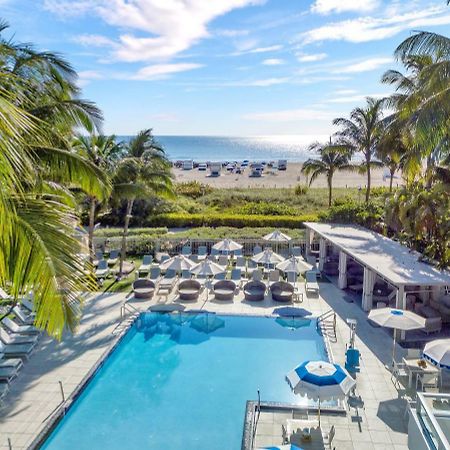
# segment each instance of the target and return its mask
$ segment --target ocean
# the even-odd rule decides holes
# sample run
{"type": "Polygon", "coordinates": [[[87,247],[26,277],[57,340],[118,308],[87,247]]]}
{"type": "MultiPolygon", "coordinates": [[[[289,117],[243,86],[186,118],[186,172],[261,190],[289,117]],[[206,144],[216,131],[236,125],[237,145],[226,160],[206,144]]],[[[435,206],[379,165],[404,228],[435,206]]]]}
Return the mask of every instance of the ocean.
{"type": "MultiPolygon", "coordinates": [[[[245,159],[252,161],[267,161],[285,159],[289,161],[302,162],[315,155],[307,150],[310,143],[317,141],[326,142],[327,136],[300,135],[296,136],[285,136],[232,137],[212,136],[156,136],[157,141],[163,146],[169,158],[173,161],[191,159],[198,162],[215,161],[241,161],[245,159]]],[[[128,140],[130,136],[118,136],[119,139],[128,140]]]]}

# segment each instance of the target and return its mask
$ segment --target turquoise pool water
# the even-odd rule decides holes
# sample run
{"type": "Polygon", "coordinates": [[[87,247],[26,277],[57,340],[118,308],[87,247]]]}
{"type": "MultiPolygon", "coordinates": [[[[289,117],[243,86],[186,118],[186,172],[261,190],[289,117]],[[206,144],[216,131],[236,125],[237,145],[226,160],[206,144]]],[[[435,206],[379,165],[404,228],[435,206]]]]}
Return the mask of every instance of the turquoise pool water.
{"type": "Polygon", "coordinates": [[[42,447],[47,450],[114,450],[118,449],[223,450],[239,449],[241,444],[246,400],[255,400],[259,388],[262,401],[305,402],[302,398],[292,394],[285,379],[285,373],[306,359],[327,359],[323,339],[317,332],[315,320],[233,316],[170,314],[148,313],[140,317],[92,380],[42,447]]]}

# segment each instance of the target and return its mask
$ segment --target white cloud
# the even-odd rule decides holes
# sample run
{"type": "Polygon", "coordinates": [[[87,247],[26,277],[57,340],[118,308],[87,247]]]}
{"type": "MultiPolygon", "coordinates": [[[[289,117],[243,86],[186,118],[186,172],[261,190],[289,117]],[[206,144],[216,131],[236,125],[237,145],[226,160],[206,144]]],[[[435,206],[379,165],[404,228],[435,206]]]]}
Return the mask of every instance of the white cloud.
{"type": "Polygon", "coordinates": [[[102,74],[100,72],[92,70],[86,70],[84,71],[79,71],[78,74],[78,78],[77,83],[79,87],[83,87],[87,85],[93,80],[97,80],[102,79],[104,78],[102,74]]]}
{"type": "Polygon", "coordinates": [[[244,86],[266,87],[276,85],[283,84],[287,83],[290,79],[286,77],[284,78],[272,78],[256,80],[241,84],[244,86]]]}
{"type": "Polygon", "coordinates": [[[187,71],[195,69],[202,67],[202,64],[188,63],[176,63],[172,64],[157,64],[144,67],[137,71],[135,75],[131,76],[131,79],[138,80],[155,80],[164,79],[175,73],[187,71]]]}
{"type": "Polygon", "coordinates": [[[368,12],[376,9],[379,4],[379,0],[316,0],[312,6],[311,5],[311,10],[316,13],[321,14],[339,13],[349,11],[364,12],[368,12]]]}
{"type": "Polygon", "coordinates": [[[440,7],[432,6],[428,8],[402,14],[392,15],[381,17],[363,17],[332,23],[312,29],[299,35],[297,38],[305,44],[326,41],[337,41],[341,40],[355,43],[359,43],[372,41],[381,40],[391,37],[403,31],[425,27],[450,24],[450,14],[445,7],[440,7]]]}
{"type": "Polygon", "coordinates": [[[271,66],[276,65],[280,65],[284,64],[284,60],[275,58],[270,58],[262,61],[262,64],[265,65],[271,66]]]}
{"type": "Polygon", "coordinates": [[[272,52],[277,51],[282,49],[284,47],[281,45],[273,45],[271,46],[254,48],[248,51],[248,53],[261,53],[272,52]]]}
{"type": "Polygon", "coordinates": [[[372,58],[356,63],[334,69],[332,72],[337,74],[358,73],[371,71],[379,68],[388,64],[393,64],[394,62],[392,58],[378,57],[380,58],[372,58]]]}
{"type": "Polygon", "coordinates": [[[268,46],[260,47],[256,47],[257,41],[255,40],[249,40],[240,43],[236,46],[238,50],[231,55],[236,56],[246,54],[254,54],[274,52],[280,50],[284,47],[280,44],[268,46]]]}
{"type": "Polygon", "coordinates": [[[358,91],[357,91],[353,89],[342,89],[334,91],[335,96],[336,95],[352,95],[357,94],[358,91]]]}
{"type": "Polygon", "coordinates": [[[336,116],[336,112],[317,109],[301,108],[299,109],[281,110],[277,111],[254,113],[250,113],[243,116],[243,119],[251,121],[276,122],[294,122],[308,120],[317,120],[326,121],[331,120],[336,116]]]}
{"type": "Polygon", "coordinates": [[[167,60],[189,48],[200,40],[209,36],[207,25],[216,18],[234,9],[248,6],[264,4],[265,0],[216,0],[212,1],[196,0],[174,0],[170,1],[152,0],[89,0],[45,0],[44,5],[46,9],[63,16],[81,14],[88,14],[98,16],[109,25],[140,32],[140,36],[130,33],[121,35],[112,50],[113,59],[130,62],[160,60],[167,60]]]}
{"type": "Polygon", "coordinates": [[[385,93],[384,94],[380,93],[374,93],[376,94],[356,95],[345,95],[341,97],[332,98],[327,101],[330,103],[340,104],[351,103],[355,104],[359,103],[364,102],[367,97],[379,98],[383,98],[389,95],[385,93]]]}
{"type": "Polygon", "coordinates": [[[324,53],[319,53],[317,54],[299,54],[297,58],[299,62],[314,62],[322,60],[326,58],[328,54],[324,53]]]}
{"type": "Polygon", "coordinates": [[[116,45],[113,40],[101,35],[91,34],[82,34],[84,35],[75,36],[72,40],[84,46],[91,47],[113,47],[116,45]]]}
{"type": "Polygon", "coordinates": [[[216,30],[216,34],[220,36],[229,37],[233,37],[244,36],[248,35],[250,31],[245,29],[224,29],[220,30],[216,30]]]}

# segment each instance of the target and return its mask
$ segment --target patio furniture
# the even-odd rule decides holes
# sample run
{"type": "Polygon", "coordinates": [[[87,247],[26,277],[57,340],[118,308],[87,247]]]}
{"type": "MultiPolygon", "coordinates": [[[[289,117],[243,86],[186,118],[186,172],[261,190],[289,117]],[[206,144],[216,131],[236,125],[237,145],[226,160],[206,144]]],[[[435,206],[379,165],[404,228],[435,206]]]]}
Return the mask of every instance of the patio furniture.
{"type": "Polygon", "coordinates": [[[322,436],[323,442],[325,449],[330,450],[332,450],[332,444],[335,434],[335,427],[333,424],[328,432],[326,432],[322,430],[322,436]]]}
{"type": "Polygon", "coordinates": [[[226,255],[219,255],[217,263],[221,266],[225,268],[228,266],[228,256],[226,255]]]}
{"type": "Polygon", "coordinates": [[[412,359],[415,358],[420,359],[422,354],[422,352],[420,349],[414,348],[408,348],[407,350],[407,354],[406,358],[408,359],[412,359]]]}
{"type": "Polygon", "coordinates": [[[301,247],[297,246],[293,246],[291,252],[292,256],[299,257],[301,257],[302,254],[301,247]]]}
{"type": "Polygon", "coordinates": [[[112,250],[107,261],[108,262],[108,266],[112,267],[113,266],[118,262],[119,258],[119,251],[117,250],[112,250]]]}
{"type": "Polygon", "coordinates": [[[319,420],[291,419],[286,419],[286,429],[288,437],[299,434],[303,441],[311,441],[311,430],[319,428],[319,420]]]}
{"type": "Polygon", "coordinates": [[[292,302],[294,293],[294,288],[292,284],[283,281],[279,281],[274,283],[270,286],[270,290],[272,295],[272,300],[280,302],[292,302]]]}
{"type": "Polygon", "coordinates": [[[141,274],[141,273],[146,274],[150,272],[152,261],[153,263],[153,257],[150,255],[144,255],[142,264],[140,266],[138,270],[138,273],[141,274]]]}
{"type": "Polygon", "coordinates": [[[205,260],[207,256],[207,246],[199,246],[198,248],[198,252],[197,259],[199,262],[205,260]]]}
{"type": "Polygon", "coordinates": [[[12,333],[18,334],[35,335],[40,333],[40,332],[37,328],[32,325],[19,325],[8,317],[6,317],[2,320],[2,324],[12,333]]]}
{"type": "Polygon", "coordinates": [[[156,288],[155,284],[152,280],[148,279],[137,279],[133,284],[134,299],[149,299],[153,297],[156,288]]]}
{"type": "Polygon", "coordinates": [[[17,305],[12,309],[14,314],[20,321],[21,322],[26,325],[32,325],[34,322],[35,318],[35,314],[33,313],[29,313],[21,308],[17,305]]]}
{"type": "Polygon", "coordinates": [[[150,272],[149,279],[155,283],[155,284],[160,280],[161,276],[161,269],[158,267],[152,267],[150,270],[150,272]]]}
{"type": "Polygon", "coordinates": [[[235,264],[236,269],[239,269],[243,271],[244,273],[246,270],[246,261],[244,257],[242,256],[238,256],[236,259],[236,266],[235,264]]]}
{"type": "Polygon", "coordinates": [[[251,260],[249,260],[247,266],[246,272],[248,277],[250,278],[252,277],[254,272],[258,269],[257,263],[251,260]]]}
{"type": "Polygon", "coordinates": [[[19,358],[6,358],[4,354],[0,352],[0,368],[9,367],[14,367],[18,369],[20,369],[23,365],[23,361],[19,358]]]}
{"type": "Polygon", "coordinates": [[[416,390],[419,390],[418,389],[419,383],[422,391],[425,391],[427,388],[438,389],[439,381],[439,372],[437,373],[420,373],[417,375],[416,384],[416,390]]]}
{"type": "Polygon", "coordinates": [[[402,361],[405,365],[408,373],[408,387],[412,389],[413,376],[421,374],[431,374],[438,375],[440,370],[425,359],[411,358],[413,359],[403,358],[402,361]]]}
{"type": "Polygon", "coordinates": [[[181,274],[181,278],[184,279],[191,279],[192,277],[192,275],[190,271],[191,270],[185,269],[183,270],[182,270],[181,274]]]}
{"type": "Polygon", "coordinates": [[[263,274],[261,270],[260,269],[256,269],[252,274],[252,279],[255,281],[261,281],[263,278],[263,274]]]}
{"type": "Polygon", "coordinates": [[[255,245],[253,249],[253,255],[255,255],[262,252],[262,247],[258,245],[255,245]]]}
{"type": "Polygon", "coordinates": [[[23,344],[6,344],[2,341],[0,341],[0,353],[3,353],[8,359],[9,357],[16,358],[23,358],[28,359],[34,348],[35,344],[31,343],[23,344]]]}
{"type": "Polygon", "coordinates": [[[3,343],[7,345],[22,344],[27,344],[36,345],[38,337],[37,335],[28,335],[8,334],[3,327],[0,327],[0,339],[3,343]]]}
{"type": "Polygon", "coordinates": [[[317,278],[315,273],[313,272],[307,271],[305,274],[306,281],[305,284],[305,289],[307,294],[310,291],[315,292],[313,293],[319,294],[319,286],[317,282],[317,278]]]}
{"type": "Polygon", "coordinates": [[[241,286],[243,281],[242,276],[242,272],[240,268],[236,268],[231,270],[231,279],[236,285],[239,289],[241,286]]]}
{"type": "Polygon", "coordinates": [[[400,379],[403,378],[408,378],[409,376],[409,372],[408,372],[406,364],[402,362],[401,363],[394,361],[393,362],[393,366],[391,374],[391,382],[393,382],[394,386],[399,387],[397,388],[401,387],[400,379]]]}
{"type": "Polygon", "coordinates": [[[268,278],[269,286],[270,286],[275,283],[280,281],[280,273],[278,269],[275,269],[271,271],[270,270],[268,278]]]}
{"type": "Polygon", "coordinates": [[[185,301],[193,301],[198,300],[199,296],[202,286],[197,280],[191,279],[193,280],[182,280],[179,284],[178,289],[179,299],[185,301]]]}
{"type": "Polygon", "coordinates": [[[296,284],[298,280],[298,274],[294,272],[287,272],[287,281],[290,283],[296,284]]]}
{"type": "Polygon", "coordinates": [[[103,259],[104,260],[99,261],[97,268],[95,272],[95,275],[97,279],[107,278],[110,274],[110,271],[107,260],[103,259]]]}
{"type": "Polygon", "coordinates": [[[14,377],[15,378],[18,374],[19,370],[14,367],[8,366],[10,367],[0,367],[0,380],[6,383],[10,383],[14,377]]]}
{"type": "Polygon", "coordinates": [[[192,254],[191,246],[183,246],[182,248],[181,255],[186,257],[190,257],[192,254]]]}
{"type": "Polygon", "coordinates": [[[450,293],[448,293],[435,300],[431,299],[430,304],[430,306],[439,312],[443,322],[445,323],[449,323],[450,321],[450,293]]]}
{"type": "Polygon", "coordinates": [[[255,280],[249,282],[244,285],[244,294],[245,300],[250,301],[263,301],[265,296],[266,286],[263,282],[255,280]]]}
{"type": "Polygon", "coordinates": [[[160,280],[159,284],[159,288],[162,289],[168,289],[171,291],[176,282],[177,278],[176,277],[176,271],[171,269],[168,269],[163,278],[160,280]]]}
{"type": "Polygon", "coordinates": [[[94,266],[98,266],[99,262],[103,259],[103,253],[102,251],[98,251],[94,253],[96,254],[95,255],[93,260],[93,264],[94,266]]]}
{"type": "Polygon", "coordinates": [[[214,284],[213,289],[214,294],[216,300],[228,301],[233,300],[235,291],[236,289],[236,285],[234,281],[228,280],[220,280],[214,284]]]}

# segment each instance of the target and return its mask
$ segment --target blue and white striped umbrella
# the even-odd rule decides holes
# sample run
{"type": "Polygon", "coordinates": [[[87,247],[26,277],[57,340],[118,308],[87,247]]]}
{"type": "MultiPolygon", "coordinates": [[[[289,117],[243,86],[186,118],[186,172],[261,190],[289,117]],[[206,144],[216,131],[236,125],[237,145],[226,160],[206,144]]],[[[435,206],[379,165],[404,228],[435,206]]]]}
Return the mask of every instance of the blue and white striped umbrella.
{"type": "Polygon", "coordinates": [[[428,360],[437,366],[441,368],[450,369],[450,339],[449,338],[445,339],[441,339],[435,340],[426,344],[424,348],[423,353],[424,358],[428,360]]]}

